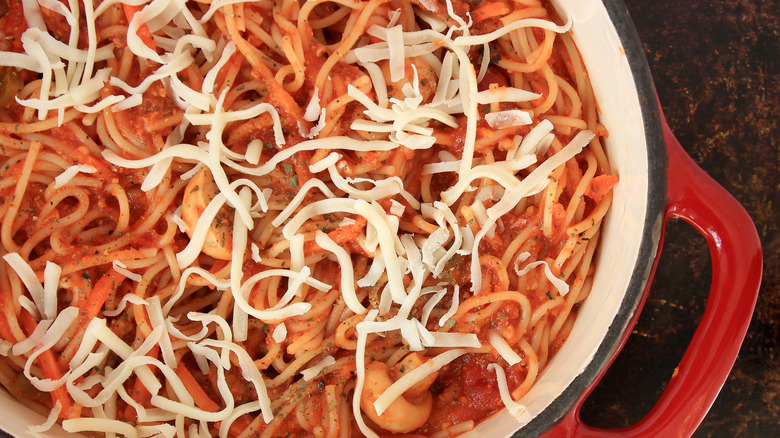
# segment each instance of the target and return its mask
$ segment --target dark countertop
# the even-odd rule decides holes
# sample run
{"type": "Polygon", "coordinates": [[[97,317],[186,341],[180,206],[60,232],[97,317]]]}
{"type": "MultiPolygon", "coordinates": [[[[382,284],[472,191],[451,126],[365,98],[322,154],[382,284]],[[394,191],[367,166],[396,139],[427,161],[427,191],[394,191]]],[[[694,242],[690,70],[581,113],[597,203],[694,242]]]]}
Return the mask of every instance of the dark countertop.
{"type": "MultiPolygon", "coordinates": [[[[764,278],[751,325],[731,375],[694,437],[779,437],[780,433],[780,225],[780,191],[778,180],[780,145],[779,99],[780,89],[780,3],[776,0],[626,0],[650,65],[662,106],[673,132],[693,159],[741,202],[754,219],[764,250],[764,278]]],[[[711,276],[710,255],[704,239],[687,223],[672,220],[668,225],[659,267],[644,309],[626,346],[581,411],[586,423],[601,427],[624,427],[634,423],[648,412],[673,373],[704,310],[711,276]]]]}

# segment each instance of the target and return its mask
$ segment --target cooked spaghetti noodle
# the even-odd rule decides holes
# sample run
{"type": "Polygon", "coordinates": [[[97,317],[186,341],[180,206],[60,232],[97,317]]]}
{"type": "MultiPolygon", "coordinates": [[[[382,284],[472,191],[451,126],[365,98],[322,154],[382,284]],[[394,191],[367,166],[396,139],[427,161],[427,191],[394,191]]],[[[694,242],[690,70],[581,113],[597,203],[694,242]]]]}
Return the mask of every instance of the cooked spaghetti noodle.
{"type": "Polygon", "coordinates": [[[571,23],[544,1],[289,0],[248,2],[237,0],[7,0],[1,20],[0,171],[0,383],[21,402],[50,419],[38,432],[58,421],[66,431],[131,436],[339,437],[408,434],[442,437],[462,434],[491,414],[506,408],[522,423],[529,419],[521,401],[570,332],[580,303],[590,294],[594,252],[616,180],[600,142],[604,135],[586,72],[568,32],[571,23]]]}

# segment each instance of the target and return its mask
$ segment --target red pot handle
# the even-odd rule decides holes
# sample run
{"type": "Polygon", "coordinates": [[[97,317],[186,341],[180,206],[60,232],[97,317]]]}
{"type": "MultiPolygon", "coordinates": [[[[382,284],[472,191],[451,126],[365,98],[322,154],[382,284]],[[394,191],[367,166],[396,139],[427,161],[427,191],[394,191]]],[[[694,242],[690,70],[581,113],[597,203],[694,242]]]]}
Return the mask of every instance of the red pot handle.
{"type": "MultiPolygon", "coordinates": [[[[760,241],[752,221],[745,209],[729,193],[707,174],[686,154],[661,113],[661,121],[669,155],[667,199],[665,219],[680,218],[692,224],[707,240],[712,258],[712,284],[703,317],[676,371],[659,399],[649,413],[635,425],[620,429],[600,429],[583,424],[579,415],[582,404],[595,384],[585,393],[572,410],[546,437],[687,437],[692,435],[707,413],[732,369],[750,322],[758,294],[762,272],[762,255],[760,241]]],[[[621,344],[624,344],[637,317],[637,312],[621,344]]]]}

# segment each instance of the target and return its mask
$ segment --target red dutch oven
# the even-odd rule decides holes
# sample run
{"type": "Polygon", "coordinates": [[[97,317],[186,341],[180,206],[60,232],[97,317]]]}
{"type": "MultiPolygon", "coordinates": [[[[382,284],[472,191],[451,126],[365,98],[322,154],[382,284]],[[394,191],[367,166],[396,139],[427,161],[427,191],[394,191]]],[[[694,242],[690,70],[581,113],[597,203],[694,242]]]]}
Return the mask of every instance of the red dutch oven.
{"type": "MultiPolygon", "coordinates": [[[[573,18],[573,35],[588,70],[604,124],[611,134],[604,144],[621,181],[614,189],[613,207],[604,222],[592,293],[582,306],[568,341],[550,362],[529,394],[522,400],[532,417],[526,424],[519,424],[504,411],[494,415],[465,436],[517,437],[536,436],[551,437],[653,437],[690,436],[703,419],[731,371],[751,319],[760,285],[762,262],[760,242],[752,220],[740,204],[691,160],[669,129],[661,112],[643,50],[624,4],[619,0],[553,0],[561,15],[573,18]],[[711,251],[713,278],[704,315],[672,379],[650,413],[634,426],[613,431],[586,426],[579,418],[580,407],[629,337],[641,309],[659,257],[665,223],[675,217],[691,223],[706,239],[711,251]]],[[[27,425],[43,422],[6,394],[0,392],[0,407],[5,414],[0,420],[0,428],[15,434],[24,431],[27,425]]]]}

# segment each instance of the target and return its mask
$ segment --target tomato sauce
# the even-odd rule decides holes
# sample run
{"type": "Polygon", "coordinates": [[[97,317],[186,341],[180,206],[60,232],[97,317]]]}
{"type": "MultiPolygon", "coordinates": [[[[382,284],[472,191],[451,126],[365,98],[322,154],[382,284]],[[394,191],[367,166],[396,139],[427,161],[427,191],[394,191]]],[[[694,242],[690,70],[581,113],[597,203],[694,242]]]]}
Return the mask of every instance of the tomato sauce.
{"type": "Polygon", "coordinates": [[[16,52],[24,52],[21,39],[22,33],[28,28],[27,23],[24,17],[23,6],[21,0],[6,0],[8,9],[4,16],[0,20],[0,27],[5,35],[5,39],[11,46],[10,50],[16,52]]]}
{"type": "MultiPolygon", "coordinates": [[[[488,354],[467,354],[457,359],[440,371],[440,375],[430,389],[434,396],[434,404],[432,412],[426,424],[416,432],[427,436],[435,432],[469,420],[477,422],[504,407],[500,396],[495,372],[487,369],[488,365],[496,362],[496,358],[488,354]]],[[[507,379],[510,391],[517,387],[525,375],[524,368],[519,364],[508,368],[507,379]]]]}

